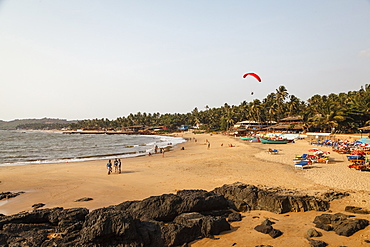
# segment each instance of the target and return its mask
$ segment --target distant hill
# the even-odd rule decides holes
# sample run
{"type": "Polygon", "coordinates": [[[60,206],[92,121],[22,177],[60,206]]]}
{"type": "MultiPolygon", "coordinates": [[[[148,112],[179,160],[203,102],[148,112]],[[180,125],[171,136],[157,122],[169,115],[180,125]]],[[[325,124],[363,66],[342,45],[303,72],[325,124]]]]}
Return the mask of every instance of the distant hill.
{"type": "Polygon", "coordinates": [[[76,123],[78,121],[70,121],[63,119],[58,119],[45,118],[41,119],[18,119],[10,121],[6,121],[0,120],[0,130],[9,130],[16,129],[23,126],[39,126],[43,125],[46,126],[65,125],[67,126],[72,123],[76,123]]]}

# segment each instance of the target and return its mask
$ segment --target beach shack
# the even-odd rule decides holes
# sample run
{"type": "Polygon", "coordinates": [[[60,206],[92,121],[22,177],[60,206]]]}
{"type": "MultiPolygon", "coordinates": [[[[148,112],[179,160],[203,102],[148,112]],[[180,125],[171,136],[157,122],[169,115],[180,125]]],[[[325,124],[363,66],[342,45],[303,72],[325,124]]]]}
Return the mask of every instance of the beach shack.
{"type": "Polygon", "coordinates": [[[261,122],[250,120],[244,120],[246,121],[238,122],[233,126],[236,133],[237,133],[240,135],[241,135],[249,133],[255,133],[264,129],[268,126],[275,124],[277,123],[275,121],[261,122]]]}
{"type": "Polygon", "coordinates": [[[303,120],[301,116],[294,116],[292,117],[287,117],[280,120],[279,123],[266,127],[264,129],[270,132],[298,133],[303,132],[304,128],[303,127],[303,120]]]}

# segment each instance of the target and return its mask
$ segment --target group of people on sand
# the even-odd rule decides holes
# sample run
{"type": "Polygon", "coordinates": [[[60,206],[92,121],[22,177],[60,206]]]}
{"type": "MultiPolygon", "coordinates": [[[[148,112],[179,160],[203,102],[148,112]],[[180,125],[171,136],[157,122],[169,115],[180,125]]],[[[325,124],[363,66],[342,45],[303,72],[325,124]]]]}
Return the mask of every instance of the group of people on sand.
{"type": "MultiPolygon", "coordinates": [[[[116,158],[113,162],[114,170],[115,173],[121,173],[121,160],[116,158]]],[[[113,171],[112,168],[112,163],[110,159],[109,158],[107,165],[107,170],[109,176],[113,171]]]]}

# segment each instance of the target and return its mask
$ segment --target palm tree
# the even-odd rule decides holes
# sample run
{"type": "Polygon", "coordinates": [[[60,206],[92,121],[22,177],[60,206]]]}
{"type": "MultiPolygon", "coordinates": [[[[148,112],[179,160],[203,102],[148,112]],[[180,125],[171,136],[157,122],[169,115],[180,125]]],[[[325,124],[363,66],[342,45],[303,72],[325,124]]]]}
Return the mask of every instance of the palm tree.
{"type": "Polygon", "coordinates": [[[285,100],[288,96],[289,95],[285,86],[279,86],[278,90],[277,88],[276,91],[276,97],[277,109],[277,113],[278,121],[282,118],[284,117],[284,112],[285,112],[284,108],[284,104],[285,100]]]}

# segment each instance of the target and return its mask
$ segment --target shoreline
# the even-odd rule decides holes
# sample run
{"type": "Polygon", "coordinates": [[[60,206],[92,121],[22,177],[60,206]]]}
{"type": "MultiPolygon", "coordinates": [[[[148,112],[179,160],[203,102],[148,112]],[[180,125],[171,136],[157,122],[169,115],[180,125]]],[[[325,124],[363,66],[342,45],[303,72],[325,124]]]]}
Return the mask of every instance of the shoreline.
{"type": "MultiPolygon", "coordinates": [[[[295,169],[292,160],[295,155],[304,153],[313,146],[304,140],[286,144],[265,144],[244,142],[240,139],[220,134],[197,134],[187,133],[178,137],[188,138],[188,141],[174,147],[173,151],[165,153],[164,157],[160,154],[121,160],[123,173],[107,175],[105,162],[101,160],[58,164],[41,164],[18,167],[0,167],[0,191],[27,192],[9,200],[0,207],[0,212],[7,215],[32,210],[32,204],[45,203],[44,208],[61,207],[68,208],[85,207],[91,210],[133,200],[141,200],[151,196],[172,193],[185,189],[203,189],[209,191],[226,184],[237,182],[259,186],[283,188],[297,190],[313,195],[318,192],[335,190],[350,193],[350,196],[332,202],[330,210],[344,213],[344,207],[348,205],[370,209],[370,173],[355,171],[348,168],[348,161],[343,159],[344,155],[331,152],[329,164],[317,163],[310,169],[295,169]],[[267,153],[268,148],[279,149],[279,155],[271,155],[267,153]],[[94,200],[83,202],[73,202],[83,197],[90,197],[94,200]],[[211,144],[208,150],[206,143],[207,139],[211,144]],[[228,147],[231,143],[235,147],[228,147]]],[[[228,246],[231,241],[250,246],[256,243],[277,246],[287,246],[286,244],[302,243],[306,241],[292,220],[311,226],[315,215],[320,215],[325,212],[289,213],[290,217],[262,211],[243,212],[244,220],[232,224],[237,230],[219,235],[220,240],[201,239],[190,246],[228,246]],[[275,218],[279,220],[278,229],[285,231],[283,235],[275,240],[269,239],[253,230],[256,222],[252,216],[258,216],[260,222],[265,218],[275,218]],[[243,236],[246,231],[249,237],[243,236]]],[[[365,237],[370,238],[370,226],[346,239],[338,235],[325,233],[326,241],[334,246],[351,241],[356,243],[365,237]]],[[[357,217],[370,219],[370,215],[357,217]]],[[[326,147],[319,147],[323,150],[331,150],[326,147]]]]}
{"type": "MultiPolygon", "coordinates": [[[[93,154],[80,154],[80,156],[76,156],[74,157],[67,153],[64,153],[64,157],[44,159],[40,159],[36,160],[33,156],[31,160],[19,161],[12,163],[0,163],[0,167],[19,166],[29,165],[52,164],[74,163],[78,162],[93,161],[98,161],[110,159],[121,158],[121,159],[132,158],[149,155],[149,154],[154,154],[154,149],[153,142],[149,141],[143,145],[138,145],[137,146],[149,147],[146,151],[130,150],[124,151],[120,153],[93,154]]],[[[176,145],[179,145],[187,141],[187,140],[176,135],[147,135],[143,133],[141,134],[134,134],[140,136],[154,137],[158,139],[158,140],[154,142],[159,148],[165,148],[168,152],[174,149],[176,145]],[[161,142],[166,138],[165,142],[168,142],[165,144],[161,142]],[[175,138],[181,138],[180,140],[175,138]]],[[[60,131],[50,131],[28,130],[26,131],[34,132],[59,133],[63,133],[60,131]]],[[[83,134],[91,134],[88,130],[83,134]]],[[[132,146],[126,146],[129,147],[135,147],[137,145],[132,146]]]]}

